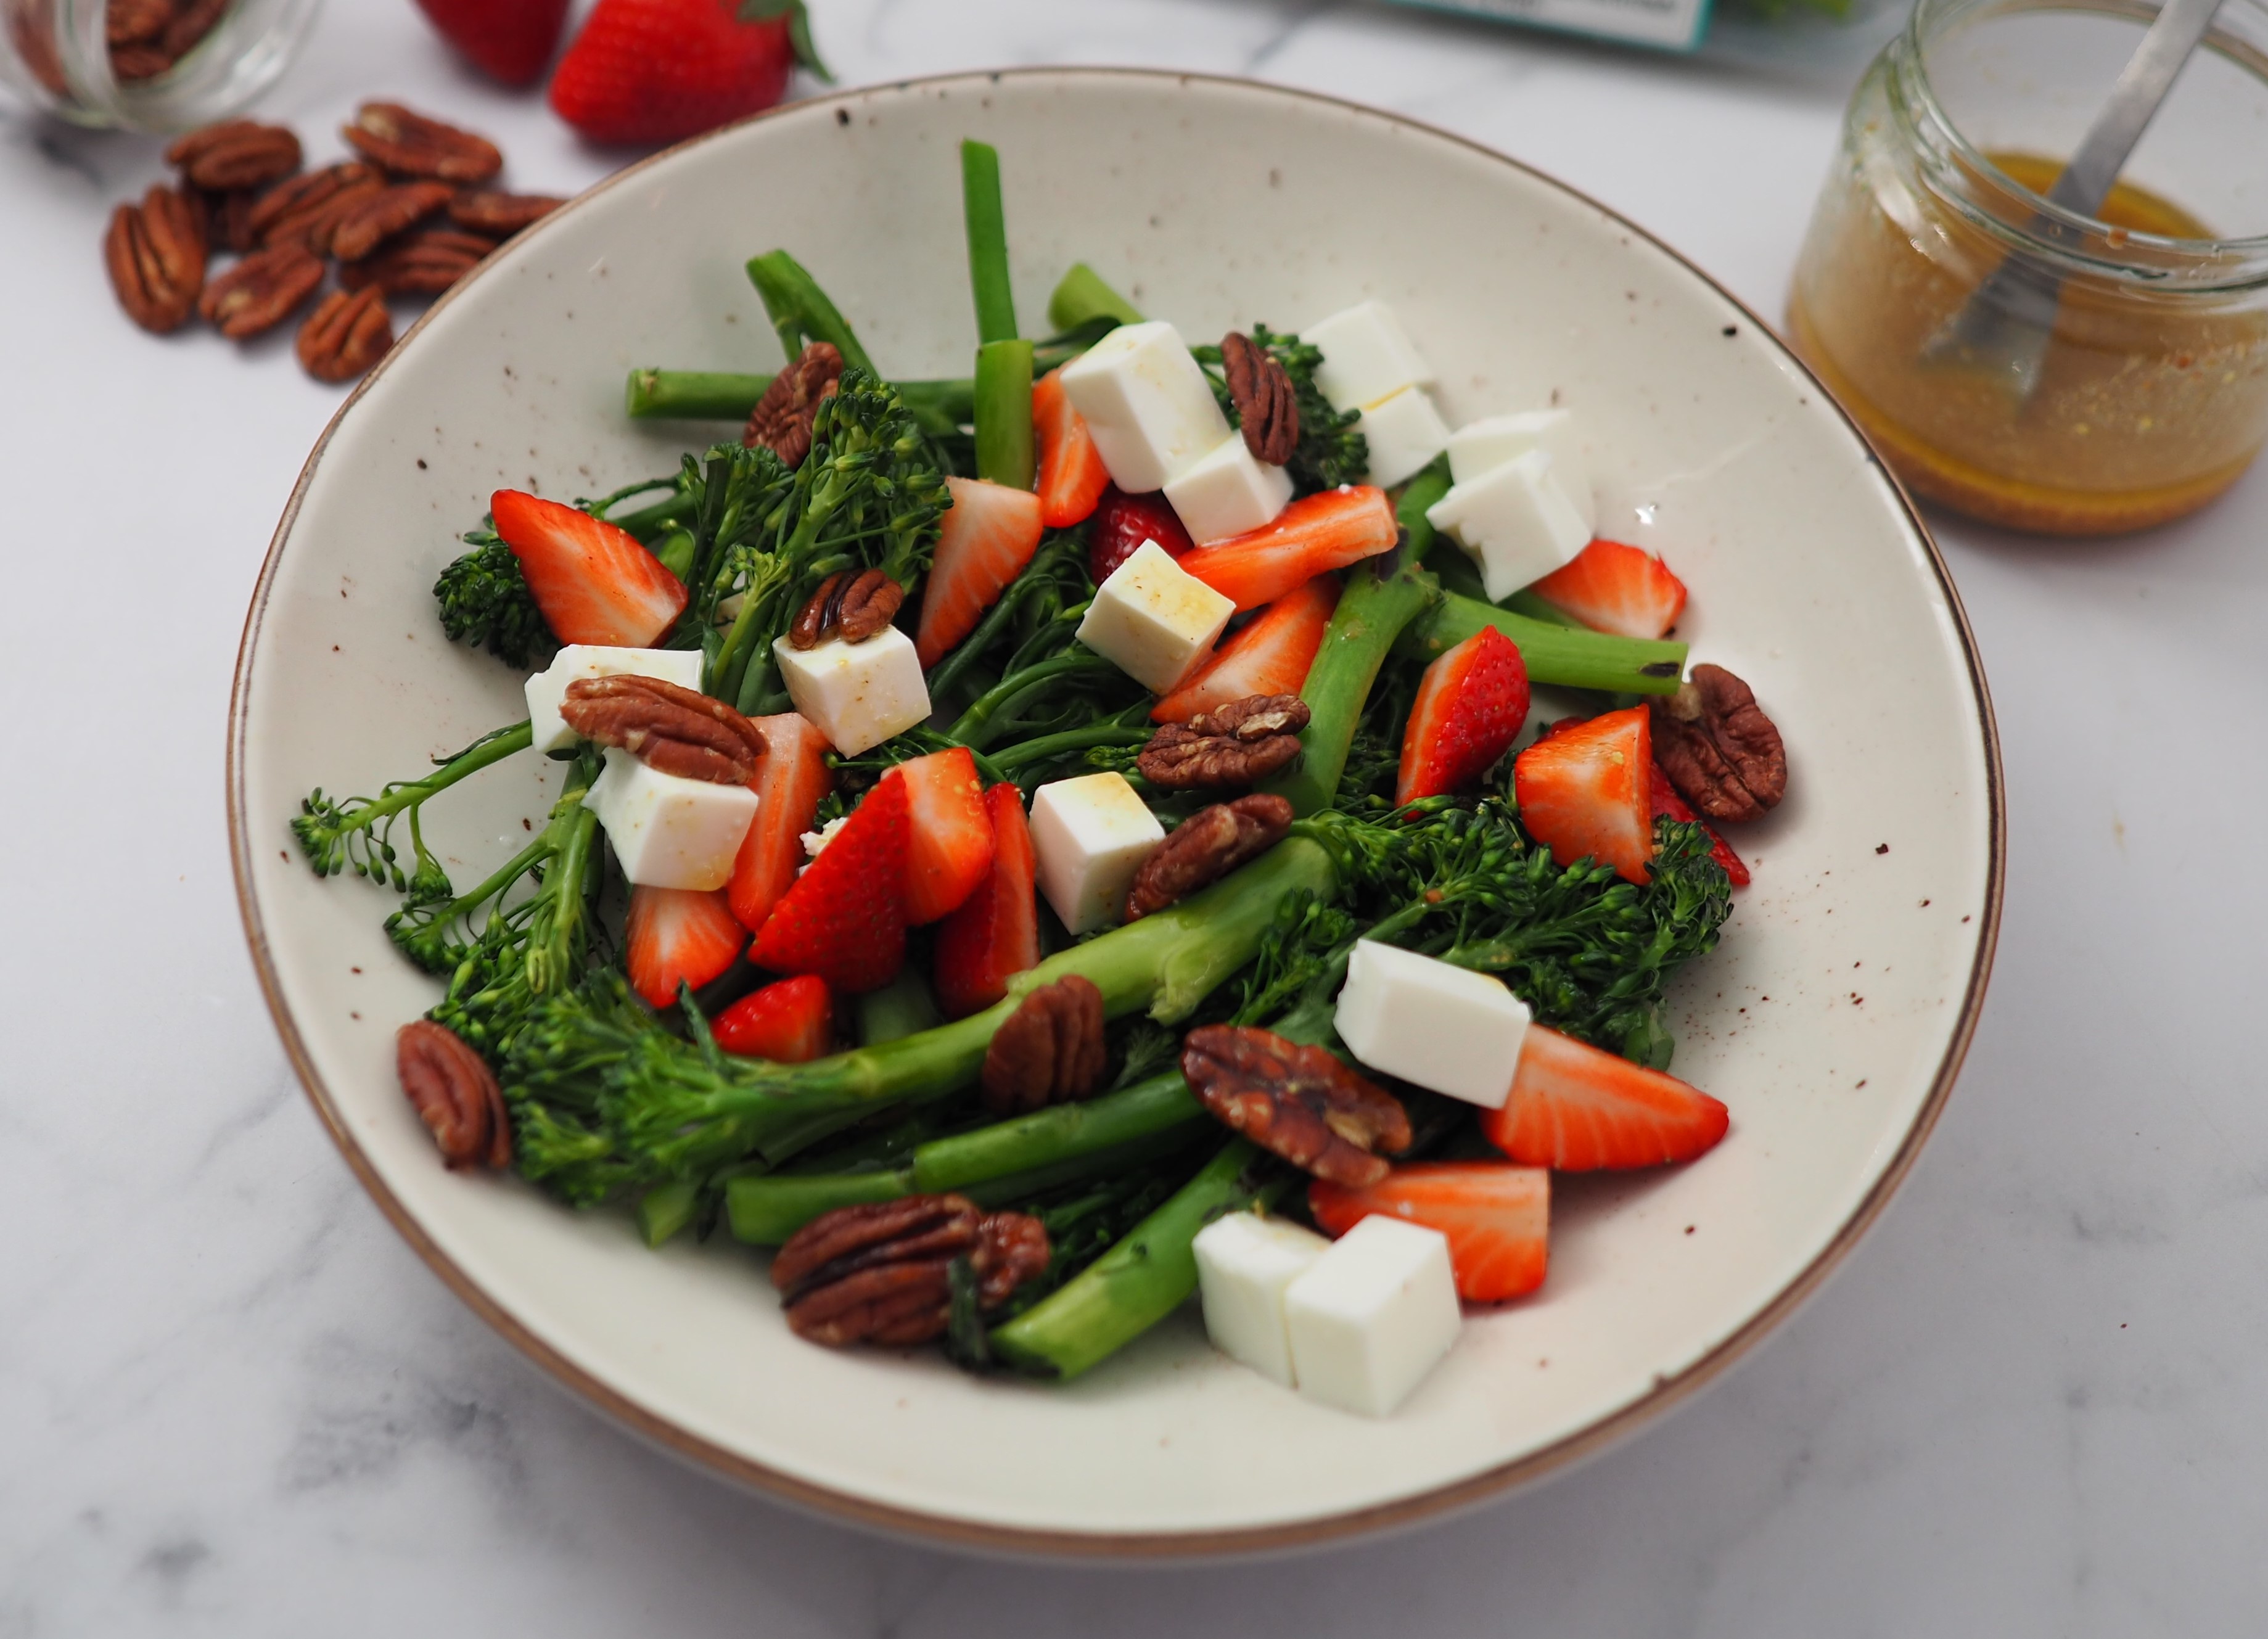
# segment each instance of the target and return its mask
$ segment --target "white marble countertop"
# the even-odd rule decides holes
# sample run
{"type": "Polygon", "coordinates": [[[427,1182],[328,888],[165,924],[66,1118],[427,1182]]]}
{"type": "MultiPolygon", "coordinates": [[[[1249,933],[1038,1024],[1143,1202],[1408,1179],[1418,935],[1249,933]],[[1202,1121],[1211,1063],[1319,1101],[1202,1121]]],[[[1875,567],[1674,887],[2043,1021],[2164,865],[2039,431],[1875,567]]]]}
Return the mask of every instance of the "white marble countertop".
{"type": "MultiPolygon", "coordinates": [[[[95,248],[110,204],[157,176],[156,144],[46,126],[0,107],[0,425],[12,518],[0,643],[20,772],[0,815],[0,856],[11,863],[0,989],[0,1636],[136,1633],[892,1635],[1457,1634],[1779,1635],[2231,1634],[2268,1606],[2268,1373],[2260,1278],[2268,1246],[2268,1115],[2252,1011],[2267,855],[2250,832],[2268,771],[2244,690],[2268,589],[2268,467],[2203,517],[2136,540],[2056,545],[1942,520],[1940,535],[1980,638],[2006,742],[2011,861],[1998,973],[1965,1076],[1904,1193],[1829,1288],[1709,1393],[1588,1466],[1447,1525],[1306,1560],[1162,1572],[1003,1565],[899,1545],[795,1515],[660,1456],[559,1390],[452,1297],[379,1216],[323,1136],[277,1047],[243,949],[225,855],[221,775],[229,673],[249,587],[300,462],[339,397],[299,374],[283,334],[241,352],[207,332],[154,342],[114,311],[95,248]]],[[[849,82],[1013,62],[1128,62],[1255,74],[1407,111],[1548,169],[1653,230],[1766,315],[1776,314],[1847,86],[1717,63],[1660,60],[1348,0],[814,0],[822,45],[849,82]]],[[[621,159],[578,147],[533,97],[505,98],[453,70],[405,0],[338,0],[266,111],[316,136],[369,92],[393,92],[497,134],[526,187],[572,189],[621,159]]]]}

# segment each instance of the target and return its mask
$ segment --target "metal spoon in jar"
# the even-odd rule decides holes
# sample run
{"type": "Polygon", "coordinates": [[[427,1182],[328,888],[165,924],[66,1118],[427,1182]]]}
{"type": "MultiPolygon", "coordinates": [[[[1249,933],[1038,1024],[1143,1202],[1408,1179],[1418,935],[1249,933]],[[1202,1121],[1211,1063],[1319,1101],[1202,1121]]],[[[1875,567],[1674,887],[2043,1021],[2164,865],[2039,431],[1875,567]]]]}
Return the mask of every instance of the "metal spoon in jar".
{"type": "MultiPolygon", "coordinates": [[[[2049,202],[2082,217],[2098,214],[2126,160],[2211,24],[2220,0],[2167,0],[2113,87],[2110,99],[2047,195],[2049,202]]],[[[2035,392],[2059,305],[2061,280],[2013,251],[1924,347],[1925,361],[1984,369],[2004,382],[2020,409],[2035,392]]],[[[2069,226],[2042,216],[2035,217],[2031,232],[2052,242],[2074,238],[2069,226]]]]}

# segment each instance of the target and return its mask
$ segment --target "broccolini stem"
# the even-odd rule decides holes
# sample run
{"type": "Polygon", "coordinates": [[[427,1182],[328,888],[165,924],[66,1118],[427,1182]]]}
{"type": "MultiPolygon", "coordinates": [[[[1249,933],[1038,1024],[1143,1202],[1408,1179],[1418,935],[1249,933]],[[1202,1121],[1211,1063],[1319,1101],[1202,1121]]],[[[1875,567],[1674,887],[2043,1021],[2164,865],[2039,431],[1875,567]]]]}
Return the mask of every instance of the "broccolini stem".
{"type": "Polygon", "coordinates": [[[792,362],[799,356],[807,341],[827,341],[837,348],[845,364],[880,376],[868,356],[844,319],[809,273],[784,250],[776,250],[750,259],[746,269],[778,333],[786,358],[792,362]]]}
{"type": "Polygon", "coordinates": [[[946,733],[954,742],[983,750],[999,725],[997,722],[1016,703],[1057,677],[1101,674],[1116,671],[1114,664],[1088,650],[1074,649],[1013,673],[973,702],[946,733]]]}
{"type": "Polygon", "coordinates": [[[1682,642],[1642,640],[1550,623],[1469,598],[1447,594],[1402,636],[1401,652],[1427,661],[1475,635],[1485,625],[1493,625],[1518,646],[1531,682],[1616,693],[1666,695],[1676,692],[1689,647],[1682,642]]]}
{"type": "Polygon", "coordinates": [[[988,754],[990,761],[1005,777],[1013,777],[1019,769],[1046,762],[1066,753],[1099,746],[1141,746],[1151,739],[1150,729],[1107,724],[1051,734],[1010,745],[988,754]]]}
{"type": "Polygon", "coordinates": [[[639,1199],[635,1216],[641,1237],[649,1247],[659,1247],[691,1224],[698,1206],[699,1190],[693,1183],[679,1181],[655,1186],[639,1199]]]}
{"type": "Polygon", "coordinates": [[[1085,263],[1075,263],[1064,275],[1049,298],[1049,320],[1060,332],[1069,332],[1101,318],[1117,324],[1142,323],[1144,315],[1085,263]]]}
{"type": "Polygon", "coordinates": [[[961,146],[966,232],[980,344],[1015,340],[1019,334],[1011,285],[998,152],[990,144],[965,139],[961,146]]]}
{"type": "Polygon", "coordinates": [[[976,350],[974,423],[977,478],[1012,488],[1029,490],[1035,482],[1035,463],[1032,401],[1034,349],[1031,342],[1012,339],[986,342],[976,350]]]}
{"type": "Polygon", "coordinates": [[[533,744],[532,723],[524,722],[483,737],[421,779],[392,784],[374,799],[350,799],[343,805],[327,800],[319,788],[304,802],[302,813],[291,821],[294,834],[318,875],[334,875],[351,862],[358,873],[391,879],[393,852],[379,835],[364,842],[364,834],[406,809],[410,809],[479,770],[527,748],[533,744]]]}
{"type": "Polygon", "coordinates": [[[1523,588],[1501,601],[1501,606],[1510,611],[1543,623],[1575,629],[1587,629],[1572,616],[1548,602],[1531,589],[1523,588]]]}
{"type": "Polygon", "coordinates": [[[647,367],[629,371],[625,404],[630,419],[745,420],[773,379],[771,375],[674,370],[647,367]]]}
{"type": "Polygon", "coordinates": [[[1286,797],[1303,816],[1328,808],[1338,787],[1358,724],[1378,673],[1399,636],[1440,595],[1432,577],[1405,561],[1382,573],[1373,565],[1391,565],[1400,558],[1398,552],[1352,568],[1301,692],[1312,716],[1300,737],[1304,753],[1291,771],[1270,783],[1268,788],[1286,797]]]}

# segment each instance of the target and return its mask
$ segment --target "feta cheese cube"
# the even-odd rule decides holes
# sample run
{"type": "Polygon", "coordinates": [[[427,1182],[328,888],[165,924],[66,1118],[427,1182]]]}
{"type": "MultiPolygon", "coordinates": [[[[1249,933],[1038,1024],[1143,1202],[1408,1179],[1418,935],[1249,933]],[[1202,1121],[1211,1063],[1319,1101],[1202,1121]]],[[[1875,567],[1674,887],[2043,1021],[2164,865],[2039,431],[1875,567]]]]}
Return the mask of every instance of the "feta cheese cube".
{"type": "Polygon", "coordinates": [[[775,641],[774,653],[795,710],[815,725],[841,755],[854,756],[929,718],[932,708],[914,643],[902,630],[891,627],[857,644],[835,637],[807,650],[796,650],[784,636],[775,641]]]}
{"type": "Polygon", "coordinates": [[[1076,936],[1120,921],[1134,874],[1166,835],[1162,826],[1121,774],[1104,772],[1042,785],[1033,793],[1030,827],[1040,887],[1066,929],[1076,936]]]}
{"type": "Polygon", "coordinates": [[[1335,1028],[1349,1050],[1366,1066],[1483,1107],[1499,1108],[1506,1102],[1531,1016],[1529,1009],[1498,980],[1423,954],[1366,939],[1354,945],[1336,1007],[1335,1028]]]}
{"type": "Polygon", "coordinates": [[[1062,386],[1073,408],[1085,421],[1114,482],[1130,494],[1159,489],[1215,449],[1230,430],[1208,381],[1174,326],[1162,320],[1118,327],[1061,371],[1062,386]]]}
{"type": "Polygon", "coordinates": [[[1557,476],[1552,455],[1536,448],[1494,467],[1471,481],[1458,483],[1426,512],[1429,522],[1452,534],[1481,570],[1487,598],[1498,601],[1572,561],[1591,540],[1591,531],[1557,476]]]}
{"type": "Polygon", "coordinates": [[[1229,1356],[1289,1387],[1295,1382],[1284,1302],[1285,1289],[1329,1248],[1329,1242],[1316,1233],[1283,1220],[1241,1210],[1219,1218],[1197,1234],[1192,1245],[1197,1267],[1203,1313],[1211,1341],[1229,1356]]]}
{"type": "Polygon", "coordinates": [[[1483,418],[1456,430],[1447,441],[1453,481],[1459,484],[1481,477],[1491,469],[1535,448],[1550,452],[1560,481],[1582,517],[1587,531],[1596,533],[1596,504],[1588,458],[1572,410],[1555,408],[1483,418]]]}
{"type": "Polygon", "coordinates": [[[1454,1345],[1462,1321],[1447,1239],[1438,1231],[1397,1218],[1374,1216],[1363,1219],[1291,1282],[1284,1296],[1296,1385],[1301,1393],[1348,1411],[1379,1417],[1391,1413],[1454,1345]]]}
{"type": "Polygon", "coordinates": [[[1079,628],[1076,637],[1156,694],[1166,694],[1207,657],[1235,607],[1233,601],[1180,568],[1175,560],[1153,540],[1145,540],[1101,584],[1079,628]]]}
{"type": "Polygon", "coordinates": [[[1164,485],[1164,494],[1196,544],[1201,546],[1256,528],[1273,519],[1290,501],[1293,483],[1284,468],[1262,462],[1252,454],[1241,432],[1230,432],[1218,447],[1164,485]]]}
{"type": "Polygon", "coordinates": [[[622,748],[608,748],[604,768],[585,798],[600,820],[628,879],[636,885],[705,891],[724,887],[732,877],[738,851],[758,809],[758,795],[747,786],[693,779],[658,771],[622,748]]]}
{"type": "Polygon", "coordinates": [[[1431,384],[1435,378],[1389,308],[1373,298],[1337,312],[1300,332],[1300,339],[1320,349],[1323,356],[1314,378],[1317,387],[1334,408],[1343,412],[1374,405],[1408,386],[1431,384]]]}
{"type": "Polygon", "coordinates": [[[568,687],[578,680],[615,675],[645,675],[698,691],[704,658],[700,650],[663,650],[591,645],[565,645],[559,650],[549,669],[529,677],[525,689],[536,751],[547,754],[571,750],[581,738],[563,722],[559,709],[568,687]]]}
{"type": "Polygon", "coordinates": [[[1425,389],[1410,386],[1364,409],[1357,428],[1367,444],[1367,481],[1388,489],[1411,477],[1447,447],[1451,435],[1425,389]]]}

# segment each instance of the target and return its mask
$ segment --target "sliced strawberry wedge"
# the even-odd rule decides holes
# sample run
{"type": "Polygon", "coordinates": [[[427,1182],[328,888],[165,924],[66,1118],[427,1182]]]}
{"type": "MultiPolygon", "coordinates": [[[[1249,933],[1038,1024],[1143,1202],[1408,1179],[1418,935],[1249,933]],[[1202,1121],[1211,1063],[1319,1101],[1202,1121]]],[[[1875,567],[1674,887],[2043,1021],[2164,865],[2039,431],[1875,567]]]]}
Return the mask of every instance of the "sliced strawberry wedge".
{"type": "Polygon", "coordinates": [[[1350,485],[1294,501],[1266,526],[1191,551],[1181,560],[1181,567],[1233,601],[1241,612],[1271,603],[1316,575],[1338,569],[1392,548],[1398,540],[1398,525],[1382,489],[1350,485]]]}
{"type": "Polygon", "coordinates": [[[750,932],[760,930],[806,861],[801,834],[813,828],[817,805],[833,786],[832,774],[826,759],[829,745],[816,726],[793,712],[755,718],[766,747],[751,785],[760,797],[756,816],[742,842],[727,892],[733,913],[750,932]]]}
{"type": "Polygon", "coordinates": [[[1529,703],[1529,684],[1521,651],[1493,626],[1487,626],[1427,665],[1409,716],[1397,772],[1396,805],[1470,788],[1508,751],[1525,721],[1529,703]]]}
{"type": "Polygon", "coordinates": [[[1194,544],[1174,511],[1159,492],[1129,495],[1112,487],[1107,488],[1094,511],[1088,532],[1088,561],[1090,575],[1098,586],[1146,540],[1154,540],[1169,556],[1179,559],[1194,549],[1194,544]]]}
{"type": "Polygon", "coordinates": [[[1380,1183],[1358,1189],[1319,1180],[1309,1185],[1308,1206],[1317,1225],[1336,1238],[1369,1215],[1394,1216],[1440,1231],[1447,1240],[1458,1296],[1471,1302],[1501,1302],[1540,1288],[1547,1271],[1550,1173],[1542,1167],[1479,1162],[1416,1163],[1397,1166],[1380,1183]]]}
{"type": "Polygon", "coordinates": [[[1314,577],[1275,601],[1254,621],[1230,638],[1197,673],[1152,709],[1153,722],[1182,724],[1197,715],[1248,696],[1300,693],[1340,595],[1337,577],[1327,574],[1314,577]]]}
{"type": "Polygon", "coordinates": [[[748,953],[755,965],[782,974],[815,974],[840,992],[857,993],[879,988],[895,976],[903,963],[906,942],[903,886],[908,847],[909,810],[906,782],[893,769],[870,790],[826,849],[779,900],[748,953]]]}
{"type": "Polygon", "coordinates": [[[1689,1160],[1712,1148],[1728,1130],[1729,1116],[1725,1104],[1672,1076],[1647,1069],[1541,1025],[1531,1025],[1525,1037],[1509,1097],[1502,1108],[1481,1112],[1482,1133],[1516,1163],[1566,1171],[1638,1168],[1689,1160]]]}
{"type": "Polygon", "coordinates": [[[832,1042],[832,998],[825,980],[808,974],[777,981],[734,1002],[711,1021],[711,1027],[718,1047],[727,1053],[784,1062],[805,1062],[826,1055],[832,1042]]]}
{"type": "Polygon", "coordinates": [[[666,1007],[677,1001],[681,981],[697,989],[725,973],[747,943],[747,934],[733,915],[724,893],[637,886],[632,890],[625,929],[626,965],[634,990],[656,1009],[666,1007]]]}
{"type": "Polygon", "coordinates": [[[973,630],[984,613],[1032,558],[1042,533],[1041,499],[1031,492],[980,480],[949,477],[945,481],[952,496],[927,580],[915,641],[921,666],[932,667],[973,630]]]}
{"type": "Polygon", "coordinates": [[[1654,818],[1700,824],[1712,841],[1712,856],[1723,870],[1734,886],[1749,886],[1752,875],[1742,859],[1713,826],[1695,812],[1675,790],[1656,760],[1651,767],[1650,801],[1654,818]]]}
{"type": "Polygon", "coordinates": [[[1049,528],[1068,529],[1090,517],[1111,481],[1086,423],[1071,407],[1061,382],[1061,367],[1042,377],[1033,386],[1033,408],[1038,469],[1037,486],[1043,522],[1049,528]]]}
{"type": "Polygon", "coordinates": [[[1533,584],[1534,592],[1590,628],[1635,638],[1659,639],[1673,627],[1687,601],[1687,588],[1659,557],[1631,546],[1602,539],[1593,540],[1572,561],[1533,584]]]}
{"type": "Polygon", "coordinates": [[[491,497],[491,510],[497,532],[513,553],[539,609],[562,643],[632,647],[651,647],[668,630],[688,603],[687,588],[629,533],[577,509],[518,491],[498,489],[491,497]]]}
{"type": "Polygon", "coordinates": [[[995,842],[990,871],[974,893],[939,925],[934,947],[934,989],[940,1007],[948,1018],[959,1018],[992,1005],[1005,996],[1010,978],[1037,965],[1039,954],[1035,892],[1036,860],[1020,790],[1005,782],[985,792],[985,806],[995,842]]]}
{"type": "Polygon", "coordinates": [[[917,927],[939,919],[965,901],[990,872],[995,844],[981,780],[970,751],[955,747],[900,763],[896,771],[906,782],[909,807],[905,899],[908,924],[917,927]]]}
{"type": "Polygon", "coordinates": [[[1625,879],[1643,886],[1648,880],[1646,864],[1653,852],[1649,710],[1639,707],[1609,713],[1579,724],[1559,725],[1514,759],[1514,784],[1522,827],[1564,866],[1588,855],[1612,867],[1625,879]]]}

